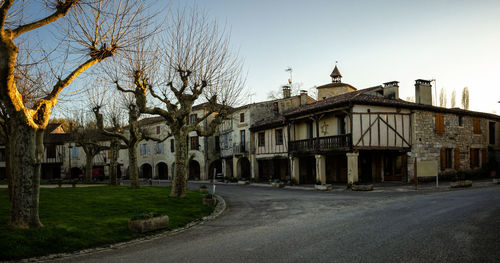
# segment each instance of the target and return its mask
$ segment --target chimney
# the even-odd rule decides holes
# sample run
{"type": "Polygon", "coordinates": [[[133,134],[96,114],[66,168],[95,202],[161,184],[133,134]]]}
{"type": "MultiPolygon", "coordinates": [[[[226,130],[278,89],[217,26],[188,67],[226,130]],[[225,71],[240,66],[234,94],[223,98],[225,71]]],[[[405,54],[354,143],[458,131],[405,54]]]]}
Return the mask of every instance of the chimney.
{"type": "Polygon", "coordinates": [[[283,98],[290,98],[291,96],[291,89],[289,85],[285,85],[282,87],[283,93],[283,98]]]}
{"type": "Polygon", "coordinates": [[[399,90],[398,81],[390,81],[392,82],[388,82],[384,83],[383,91],[383,95],[385,98],[394,99],[399,99],[399,90]]]}
{"type": "Polygon", "coordinates": [[[430,82],[432,82],[429,80],[417,79],[415,82],[415,102],[419,104],[432,105],[432,87],[430,82]]]}
{"type": "Polygon", "coordinates": [[[300,90],[300,103],[301,107],[302,105],[306,105],[307,103],[307,90],[300,90]]]}

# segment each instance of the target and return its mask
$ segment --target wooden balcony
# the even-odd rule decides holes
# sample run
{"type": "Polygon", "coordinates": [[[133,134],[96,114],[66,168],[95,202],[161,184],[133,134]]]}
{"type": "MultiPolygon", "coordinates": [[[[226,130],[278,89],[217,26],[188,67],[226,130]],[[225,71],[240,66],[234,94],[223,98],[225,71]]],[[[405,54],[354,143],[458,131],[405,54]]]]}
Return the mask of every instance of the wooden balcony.
{"type": "Polygon", "coordinates": [[[314,153],[319,152],[338,151],[342,151],[347,150],[351,147],[352,143],[352,138],[351,134],[345,134],[347,135],[342,135],[323,137],[302,140],[294,141],[289,141],[289,149],[290,153],[314,153]]]}

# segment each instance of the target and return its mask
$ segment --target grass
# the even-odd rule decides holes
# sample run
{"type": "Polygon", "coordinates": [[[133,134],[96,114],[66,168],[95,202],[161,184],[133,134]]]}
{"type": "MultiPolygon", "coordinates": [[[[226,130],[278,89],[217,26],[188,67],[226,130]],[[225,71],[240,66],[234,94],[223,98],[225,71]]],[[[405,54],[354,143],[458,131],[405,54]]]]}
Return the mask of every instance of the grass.
{"type": "Polygon", "coordinates": [[[69,252],[128,240],[143,236],[129,231],[127,227],[128,220],[134,215],[146,212],[151,212],[169,216],[169,229],[179,228],[214,211],[212,207],[202,205],[203,195],[190,190],[185,198],[169,198],[170,188],[160,187],[143,187],[137,190],[133,190],[122,186],[104,186],[102,187],[40,189],[40,218],[45,227],[34,229],[12,229],[7,226],[9,214],[9,205],[7,189],[0,189],[0,260],[12,260],[64,252],[69,252]]]}

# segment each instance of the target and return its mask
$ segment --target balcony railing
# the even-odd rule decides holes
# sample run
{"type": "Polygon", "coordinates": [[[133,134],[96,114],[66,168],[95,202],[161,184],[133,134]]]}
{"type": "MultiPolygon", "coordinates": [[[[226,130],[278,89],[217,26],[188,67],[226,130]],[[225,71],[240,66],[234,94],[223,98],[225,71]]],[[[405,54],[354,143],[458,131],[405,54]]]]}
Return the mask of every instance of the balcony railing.
{"type": "Polygon", "coordinates": [[[233,153],[235,154],[239,154],[248,153],[250,149],[250,144],[248,143],[244,143],[246,144],[233,144],[233,153]]]}
{"type": "Polygon", "coordinates": [[[352,143],[351,134],[344,135],[339,135],[335,136],[323,137],[301,140],[295,141],[289,141],[289,148],[290,152],[321,152],[339,150],[344,150],[350,147],[352,143]]]}

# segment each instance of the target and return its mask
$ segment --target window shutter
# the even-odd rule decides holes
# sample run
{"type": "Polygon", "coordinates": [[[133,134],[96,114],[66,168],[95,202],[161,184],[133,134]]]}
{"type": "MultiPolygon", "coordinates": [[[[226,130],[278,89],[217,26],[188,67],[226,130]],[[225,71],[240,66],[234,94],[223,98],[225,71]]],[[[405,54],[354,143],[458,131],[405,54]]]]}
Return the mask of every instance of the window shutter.
{"type": "Polygon", "coordinates": [[[481,167],[486,167],[487,159],[487,150],[488,149],[484,148],[481,153],[482,154],[481,159],[482,163],[481,161],[481,167]]]}
{"type": "Polygon", "coordinates": [[[473,118],[473,130],[474,134],[481,134],[480,119],[478,118],[473,118]]]}
{"type": "Polygon", "coordinates": [[[441,148],[441,156],[440,154],[441,162],[441,171],[444,171],[446,166],[446,150],[445,148],[441,148]]]}
{"type": "Polygon", "coordinates": [[[473,148],[470,148],[470,167],[471,169],[474,168],[475,158],[475,152],[473,148]]]}
{"type": "Polygon", "coordinates": [[[460,168],[460,150],[459,148],[455,148],[454,157],[454,164],[455,170],[459,170],[460,168]]]}
{"type": "Polygon", "coordinates": [[[444,118],[443,114],[437,113],[435,115],[435,120],[436,134],[444,134],[444,118]]]}

